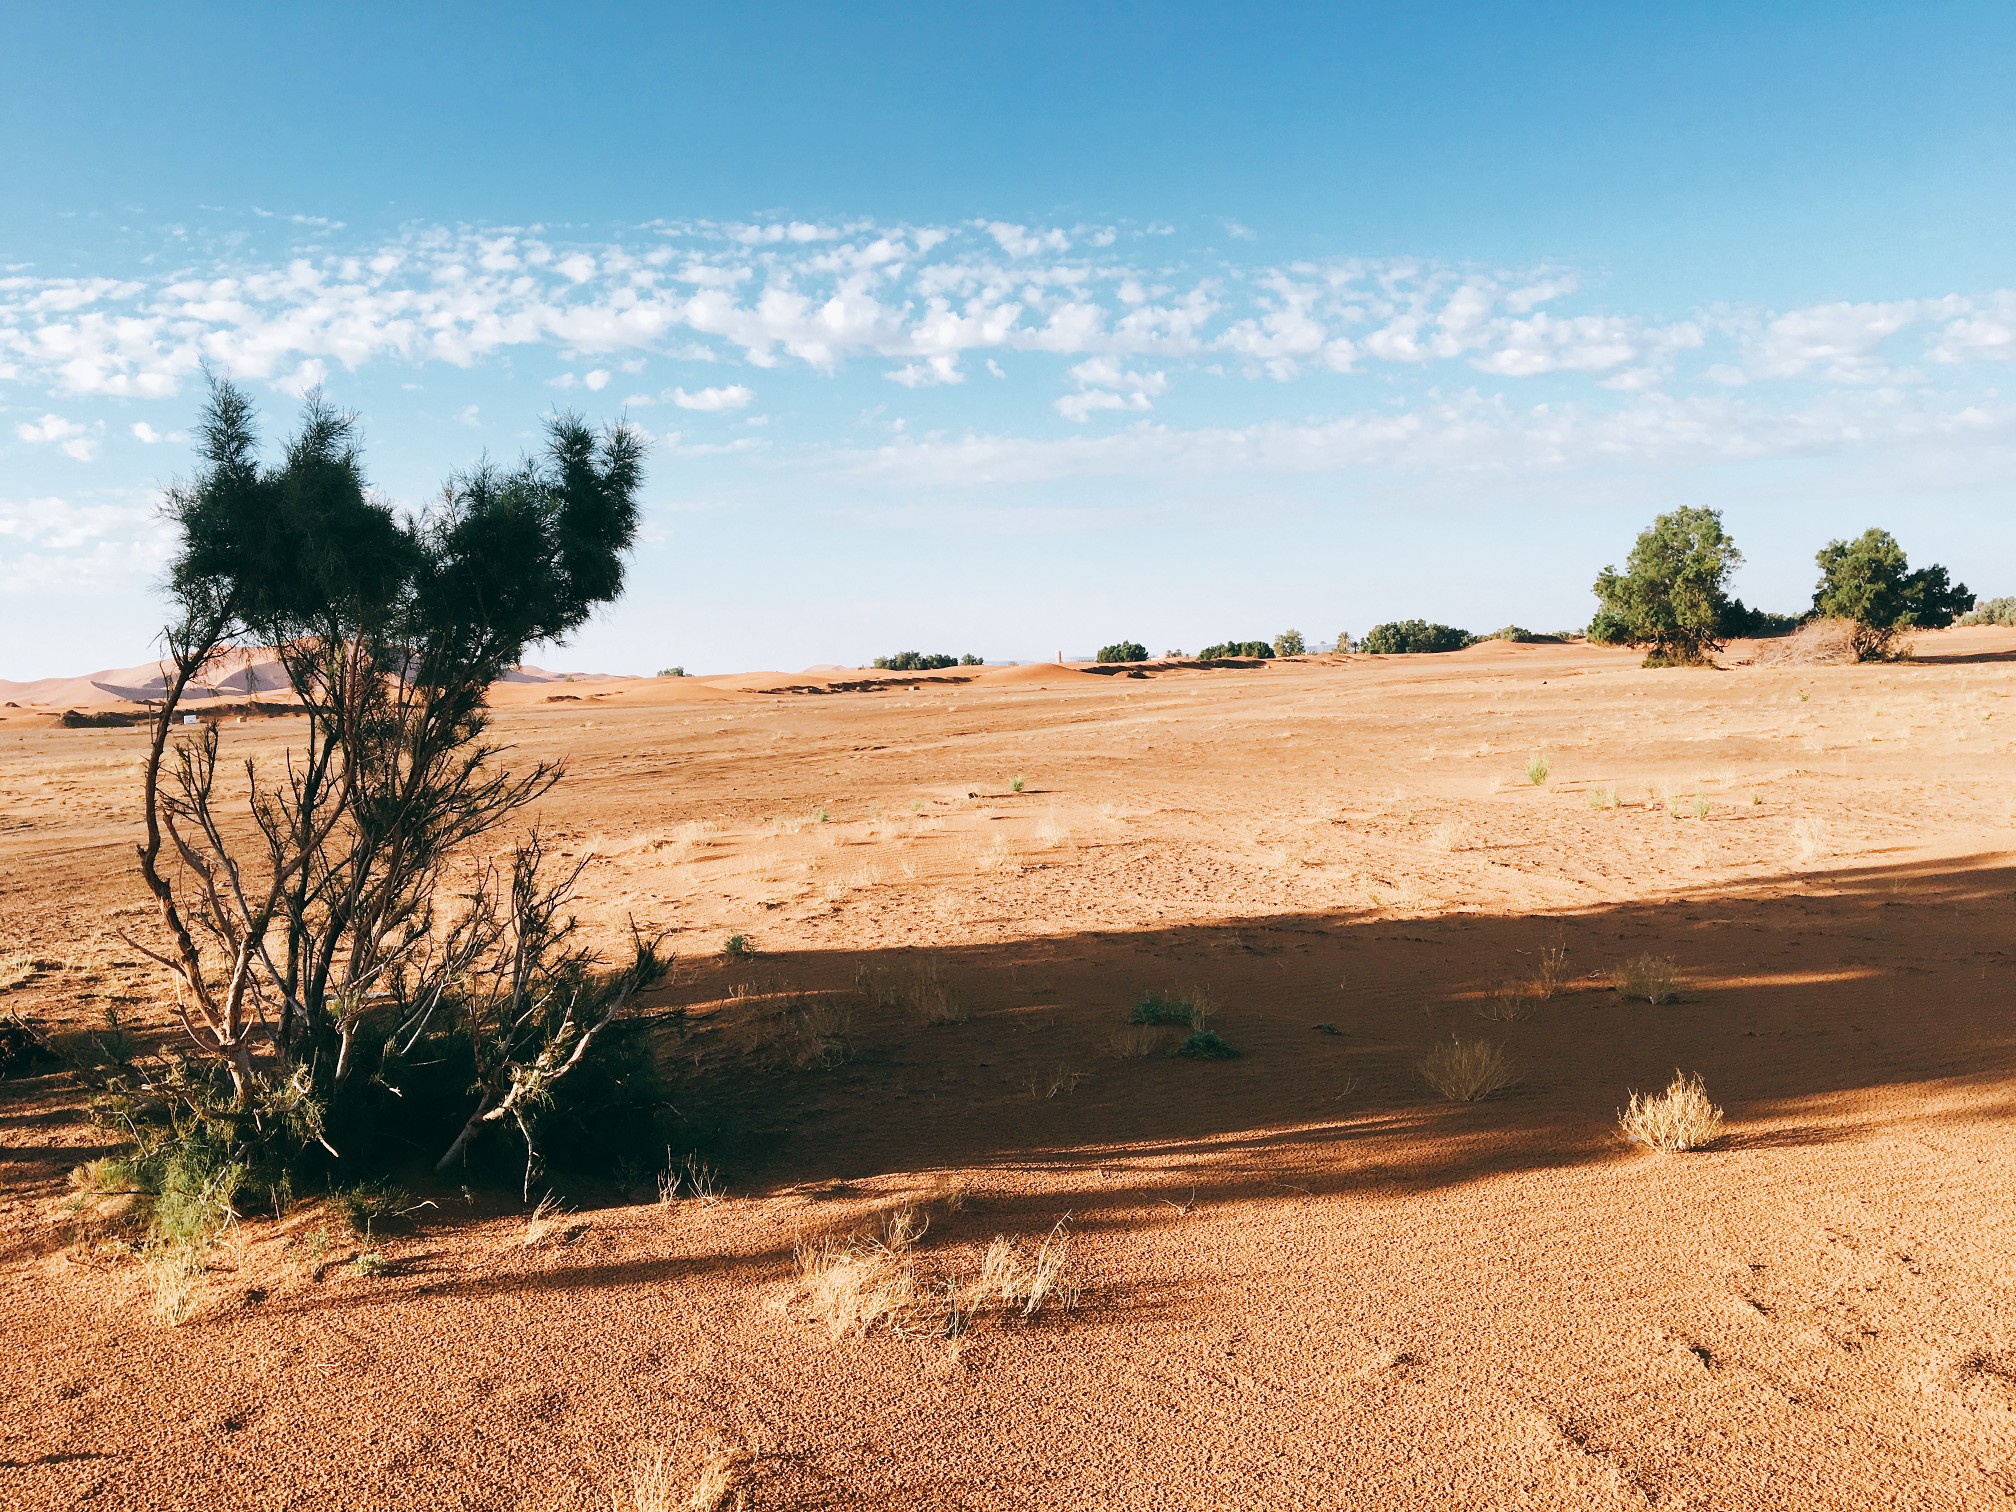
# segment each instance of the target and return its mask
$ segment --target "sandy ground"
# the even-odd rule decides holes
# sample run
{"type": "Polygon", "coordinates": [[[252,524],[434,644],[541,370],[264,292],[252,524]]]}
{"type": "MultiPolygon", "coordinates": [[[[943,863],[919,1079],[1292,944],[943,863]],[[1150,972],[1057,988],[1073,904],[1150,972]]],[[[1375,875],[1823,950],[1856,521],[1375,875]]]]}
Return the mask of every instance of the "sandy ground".
{"type": "MultiPolygon", "coordinates": [[[[1041,667],[844,693],[845,673],[505,689],[498,728],[524,752],[569,759],[543,820],[571,851],[594,848],[593,919],[670,926],[684,964],[654,1008],[688,1007],[690,1031],[663,1044],[694,1127],[712,1130],[727,1195],[664,1205],[559,1183],[574,1212],[535,1243],[507,1194],[455,1194],[380,1241],[389,1271],[362,1277],[318,1210],[240,1224],[215,1254],[179,1327],[156,1321],[143,1271],[78,1239],[65,1174],[102,1143],[56,1076],[0,1088],[0,1504],[178,1508],[604,1508],[654,1454],[688,1481],[712,1450],[739,1450],[746,1505],[769,1508],[1957,1508],[2016,1500],[2016,1226],[2010,1084],[2016,633],[1983,629],[1922,637],[1913,665],[1643,672],[1626,653],[1539,646],[1115,678],[1041,667]],[[794,1242],[909,1198],[932,1214],[920,1252],[951,1265],[997,1234],[1039,1236],[1067,1217],[1085,1293],[1075,1311],[982,1326],[964,1342],[831,1338],[795,1294],[794,1242]],[[771,993],[849,993],[857,973],[930,955],[972,1008],[966,1022],[933,1026],[861,1003],[842,1064],[791,1071],[740,1056],[736,1017],[771,993]],[[1196,985],[1212,993],[1236,1061],[1118,1058],[1113,1039],[1138,991],[1196,985]],[[1618,1139],[1617,1108],[1681,1068],[1704,1075],[1730,1126],[1713,1149],[1661,1157],[1618,1139]],[[1501,1044],[1524,1073],[1512,1092],[1472,1106],[1438,1101],[1414,1063],[1451,1033],[1501,1044]],[[1480,1017],[1483,993],[1564,943],[1574,981],[1522,1023],[1480,1017]],[[1648,950],[1679,963],[1681,999],[1655,1008],[1608,989],[1615,962],[1648,950]],[[761,953],[724,959],[731,932],[761,953]]],[[[146,922],[129,864],[138,731],[80,729],[0,709],[0,948],[49,961],[0,1005],[75,1024],[107,1006],[159,1025],[162,990],[109,931],[146,922]]],[[[234,750],[278,751],[290,719],[228,726],[234,750]]]]}

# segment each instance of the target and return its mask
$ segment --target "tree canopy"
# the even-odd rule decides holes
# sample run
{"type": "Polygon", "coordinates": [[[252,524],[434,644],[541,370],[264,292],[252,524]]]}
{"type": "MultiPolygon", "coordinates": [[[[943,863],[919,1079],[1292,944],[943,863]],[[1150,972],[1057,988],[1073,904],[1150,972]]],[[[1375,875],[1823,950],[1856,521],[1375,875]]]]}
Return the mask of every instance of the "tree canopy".
{"type": "Polygon", "coordinates": [[[1606,566],[1593,586],[1600,605],[1590,628],[1590,639],[1603,643],[1645,646],[1647,666],[1699,664],[1719,645],[1728,598],[1725,584],[1743,556],[1724,529],[1719,511],[1697,507],[1685,507],[1659,516],[1638,537],[1623,573],[1606,566]]]}

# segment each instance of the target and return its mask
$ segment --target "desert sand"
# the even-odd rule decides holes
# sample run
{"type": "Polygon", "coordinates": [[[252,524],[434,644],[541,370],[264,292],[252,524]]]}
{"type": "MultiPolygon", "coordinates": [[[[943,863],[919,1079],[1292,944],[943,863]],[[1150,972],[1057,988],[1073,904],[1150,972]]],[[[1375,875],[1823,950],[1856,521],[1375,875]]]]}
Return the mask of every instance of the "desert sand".
{"type": "MultiPolygon", "coordinates": [[[[71,1211],[67,1172],[106,1146],[61,1075],[0,1084],[0,1496],[6,1507],[586,1509],[628,1505],[636,1467],[661,1459],[683,1489],[713,1454],[735,1454],[734,1495],[756,1508],[1944,1508],[2006,1505],[2016,1494],[2016,1028],[2010,1012],[2016,836],[2016,633],[1983,628],[1923,636],[1909,664],[1642,671],[1625,651],[1495,643],[1439,657],[1326,659],[1125,677],[1043,665],[876,680],[842,672],[508,686],[496,728],[524,754],[568,759],[540,820],[568,852],[595,851],[585,911],[611,942],[626,917],[672,930],[681,968],[650,1004],[682,1114],[718,1168],[722,1195],[707,1202],[554,1177],[568,1211],[534,1231],[515,1192],[412,1185],[432,1206],[376,1239],[387,1269],[362,1276],[324,1212],[244,1216],[213,1254],[179,1325],[157,1320],[141,1267],[95,1244],[71,1211]],[[797,1289],[796,1245],[911,1201],[930,1218],[917,1252],[953,1265],[998,1235],[1070,1234],[1080,1299],[1029,1320],[987,1319],[964,1339],[831,1336],[797,1289]],[[1617,1110],[1679,1069],[1700,1074],[1729,1121],[1711,1148],[1659,1155],[1618,1136],[1617,1110]],[[852,1004],[837,1064],[783,1065],[745,1053],[750,1006],[793,991],[852,1004]],[[1235,1060],[1114,1053],[1136,993],[1205,989],[1235,1060]],[[1451,1034],[1501,1045],[1521,1079],[1489,1101],[1447,1104],[1422,1083],[1415,1063],[1451,1034]],[[933,961],[971,1013],[941,1025],[854,996],[857,975],[933,961]],[[1561,945],[1570,979],[1518,1022],[1479,1011],[1561,945]],[[1679,998],[1656,1007],[1610,990],[1617,962],[1648,951],[1677,963],[1679,998]]],[[[0,950],[41,961],[0,1008],[83,1026],[107,1007],[166,1037],[164,985],[115,934],[148,925],[131,861],[140,730],[59,728],[46,711],[0,708],[0,950]]],[[[226,725],[231,751],[277,754],[295,719],[226,725]]]]}

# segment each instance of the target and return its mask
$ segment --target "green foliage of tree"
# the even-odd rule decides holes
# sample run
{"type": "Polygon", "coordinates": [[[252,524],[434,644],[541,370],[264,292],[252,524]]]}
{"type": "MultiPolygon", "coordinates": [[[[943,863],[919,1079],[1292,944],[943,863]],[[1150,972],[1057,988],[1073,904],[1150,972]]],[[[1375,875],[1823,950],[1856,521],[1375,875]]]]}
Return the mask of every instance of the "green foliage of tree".
{"type": "Polygon", "coordinates": [[[1229,641],[1206,646],[1198,654],[1200,660],[1239,659],[1272,659],[1274,655],[1273,643],[1265,641],[1250,640],[1246,641],[1229,641]]]}
{"type": "Polygon", "coordinates": [[[968,653],[960,655],[959,666],[983,666],[985,663],[983,658],[976,654],[968,653]]]}
{"type": "Polygon", "coordinates": [[[938,670],[959,664],[959,659],[949,654],[939,653],[920,653],[913,651],[902,651],[892,655],[876,658],[872,664],[873,669],[904,672],[938,670]]]}
{"type": "MultiPolygon", "coordinates": [[[[367,486],[354,419],[312,395],[276,464],[263,461],[250,400],[232,384],[215,382],[198,428],[199,471],[167,494],[166,514],[179,539],[167,578],[176,616],[166,632],[172,668],[143,767],[141,873],[158,906],[161,936],[140,946],[176,977],[178,1014],[198,1052],[194,1077],[225,1077],[234,1141],[291,1140],[296,1151],[368,1148],[392,1106],[460,1152],[481,1132],[510,1127],[524,1143],[528,1181],[538,1161],[534,1127],[630,996],[660,971],[655,943],[640,939],[631,965],[608,974],[576,942],[564,905],[580,869],[549,877],[537,834],[517,845],[505,867],[459,865],[466,848],[544,794],[561,775],[557,762],[507,769],[488,734],[488,688],[534,644],[563,638],[619,593],[638,523],[644,442],[624,426],[597,433],[572,415],[550,421],[543,451],[508,470],[485,464],[451,479],[431,511],[406,517],[367,486]],[[178,735],[180,699],[222,656],[248,648],[272,648],[306,719],[300,744],[276,765],[242,762],[243,816],[219,782],[222,735],[215,721],[178,735]]],[[[135,1106],[182,1108],[215,1130],[204,1097],[154,1091],[135,1106]]],[[[246,1152],[219,1169],[259,1164],[246,1152]]]]}
{"type": "Polygon", "coordinates": [[[1462,649],[1474,643],[1476,638],[1466,631],[1455,627],[1413,619],[1404,621],[1383,623],[1368,631],[1360,644],[1360,650],[1369,654],[1383,655],[1444,652],[1462,649]]]}
{"type": "Polygon", "coordinates": [[[1781,614],[1746,606],[1740,598],[1734,598],[1724,607],[1719,624],[1719,634],[1722,639],[1756,639],[1782,637],[1798,629],[1805,621],[1805,616],[1781,614]]]}
{"type": "Polygon", "coordinates": [[[1947,567],[1936,565],[1911,571],[1904,550],[1889,533],[1872,527],[1853,541],[1832,540],[1815,555],[1821,575],[1812,600],[1814,615],[1847,619],[1877,631],[1943,628],[1974,606],[1975,596],[1962,584],[1952,584],[1947,567]]]}
{"type": "Polygon", "coordinates": [[[1658,517],[1638,538],[1623,574],[1607,566],[1593,585],[1600,607],[1589,638],[1596,640],[1599,626],[1608,643],[1647,647],[1646,666],[1699,665],[1720,644],[1728,578],[1743,557],[1723,528],[1719,511],[1689,506],[1658,517]]]}
{"type": "Polygon", "coordinates": [[[1307,653],[1304,639],[1299,631],[1291,628],[1278,635],[1273,642],[1273,651],[1277,657],[1301,656],[1307,653]]]}
{"type": "Polygon", "coordinates": [[[1131,641],[1123,641],[1100,648],[1095,659],[1099,663],[1105,664],[1141,662],[1149,659],[1149,653],[1142,643],[1131,641]]]}

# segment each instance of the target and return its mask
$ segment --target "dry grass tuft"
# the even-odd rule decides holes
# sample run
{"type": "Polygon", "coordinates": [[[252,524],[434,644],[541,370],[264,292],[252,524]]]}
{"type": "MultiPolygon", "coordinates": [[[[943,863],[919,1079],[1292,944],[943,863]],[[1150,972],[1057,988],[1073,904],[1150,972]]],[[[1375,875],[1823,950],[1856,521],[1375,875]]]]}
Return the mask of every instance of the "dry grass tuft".
{"type": "Polygon", "coordinates": [[[550,1192],[541,1198],[527,1219],[522,1239],[523,1245],[528,1248],[538,1247],[552,1232],[563,1224],[569,1215],[569,1210],[550,1192]]]}
{"type": "Polygon", "coordinates": [[[1724,1118],[1722,1110],[1709,1099],[1701,1077],[1676,1071],[1674,1079],[1663,1094],[1642,1097],[1632,1092],[1628,1106],[1619,1115],[1619,1125],[1625,1139],[1664,1152],[1681,1152],[1703,1148],[1720,1136],[1724,1118]]]}
{"type": "Polygon", "coordinates": [[[856,972],[856,993],[877,1008],[901,1008],[926,1025],[937,1026],[965,1023],[972,1015],[961,994],[946,976],[941,963],[933,957],[922,962],[900,970],[862,966],[856,972]]]}
{"type": "Polygon", "coordinates": [[[878,1331],[904,1337],[960,1340],[983,1314],[1034,1317],[1048,1305],[1065,1311],[1077,1305],[1081,1291],[1072,1276],[1069,1238],[1062,1220],[1033,1249],[1021,1240],[998,1235],[981,1255],[976,1272],[932,1264],[915,1250],[926,1226],[914,1207],[904,1207],[885,1217],[879,1233],[803,1240],[798,1249],[800,1296],[834,1339],[861,1338],[878,1331]]]}
{"type": "Polygon", "coordinates": [[[1116,1058],[1125,1059],[1148,1058],[1162,1053],[1173,1041],[1173,1036],[1164,1028],[1151,1025],[1129,1025],[1114,1032],[1109,1039],[1109,1050],[1116,1058]]]}
{"type": "Polygon", "coordinates": [[[1484,1019],[1499,1022],[1521,1022],[1531,1018],[1536,1010],[1536,998],[1528,983],[1518,980],[1510,980],[1499,984],[1488,990],[1478,1004],[1476,1011],[1484,1019]]]}
{"type": "Polygon", "coordinates": [[[1645,953],[1630,958],[1619,964],[1613,974],[1613,985],[1618,994],[1627,999],[1639,999],[1655,1005],[1671,1002],[1677,995],[1677,967],[1670,958],[1645,953]]]}
{"type": "Polygon", "coordinates": [[[1533,995],[1543,1000],[1551,1000],[1567,987],[1571,979],[1566,941],[1558,940],[1542,949],[1539,965],[1532,983],[1533,995]]]}
{"type": "Polygon", "coordinates": [[[829,1068],[848,1060],[854,1011],[843,994],[785,991],[760,996],[750,995],[739,998],[749,1007],[734,1034],[744,1053],[798,1070],[829,1068]]]}
{"type": "Polygon", "coordinates": [[[1517,1080],[1517,1074],[1510,1060],[1497,1045],[1483,1040],[1468,1041],[1453,1037],[1448,1043],[1439,1045],[1416,1064],[1421,1077],[1446,1101],[1471,1102],[1485,1099],[1513,1085],[1517,1080]]]}
{"type": "Polygon", "coordinates": [[[0,992],[10,991],[29,982],[42,967],[42,962],[33,955],[25,952],[17,952],[0,956],[0,992]]]}
{"type": "Polygon", "coordinates": [[[627,1497],[620,1490],[611,1492],[612,1512],[723,1512],[740,1483],[749,1455],[740,1451],[716,1450],[707,1456],[689,1489],[685,1486],[680,1472],[661,1449],[640,1460],[632,1475],[627,1497]]]}

